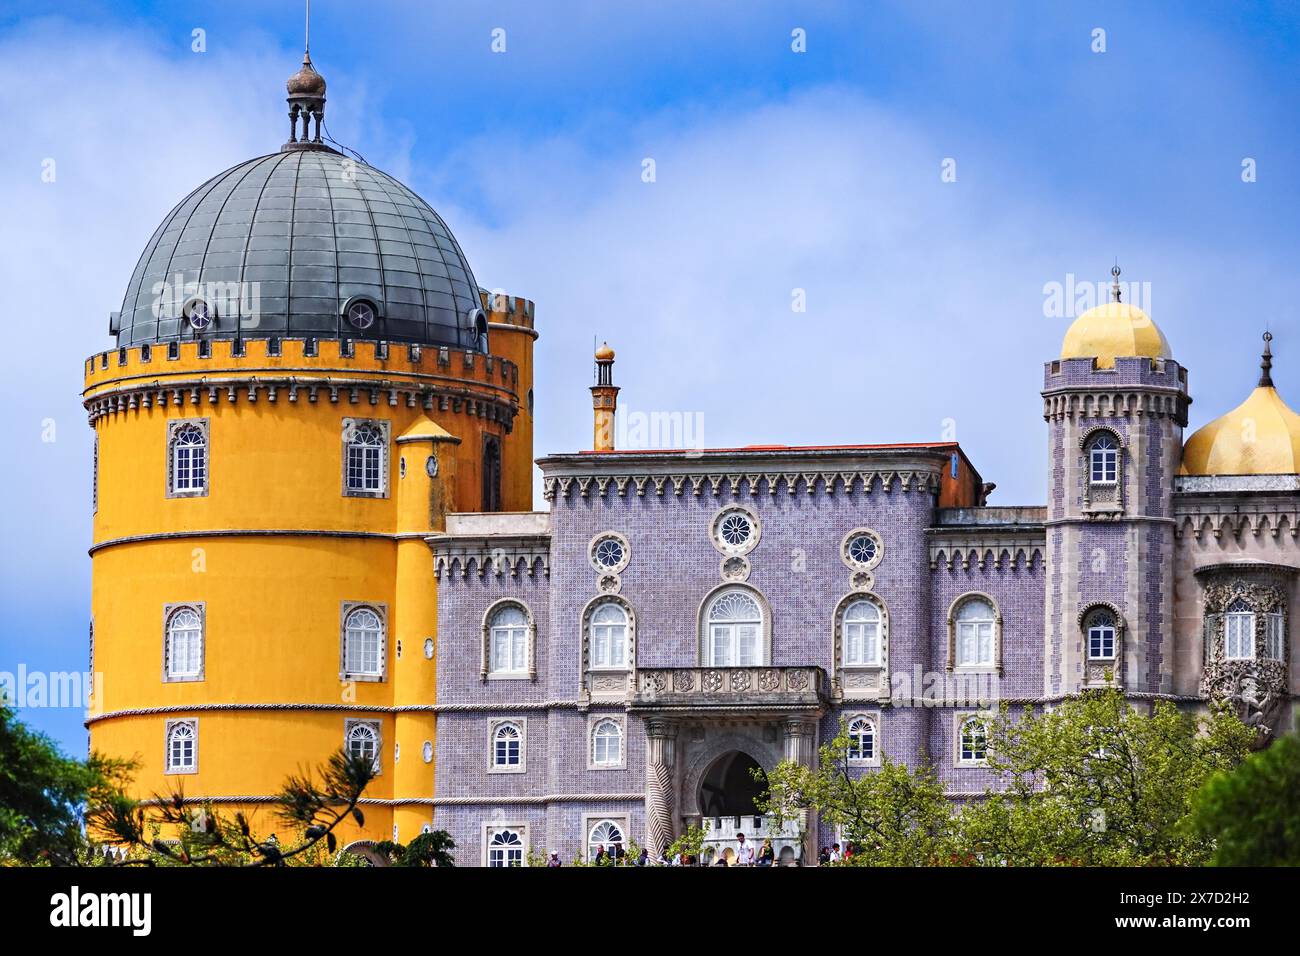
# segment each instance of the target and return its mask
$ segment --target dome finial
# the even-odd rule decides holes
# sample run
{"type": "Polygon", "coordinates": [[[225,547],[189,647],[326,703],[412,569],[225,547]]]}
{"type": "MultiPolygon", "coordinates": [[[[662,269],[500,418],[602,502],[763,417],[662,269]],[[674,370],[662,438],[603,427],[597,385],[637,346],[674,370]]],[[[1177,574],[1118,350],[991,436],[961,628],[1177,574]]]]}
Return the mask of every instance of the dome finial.
{"type": "Polygon", "coordinates": [[[286,84],[291,124],[291,136],[285,147],[290,149],[311,148],[325,148],[321,136],[325,101],[326,83],[322,75],[316,71],[311,61],[309,49],[310,35],[310,0],[307,0],[304,42],[304,56],[301,68],[289,78],[286,84]],[[315,135],[311,136],[310,127],[312,118],[316,120],[315,135]],[[302,134],[300,139],[298,133],[298,118],[302,117],[302,134]]]}
{"type": "Polygon", "coordinates": [[[1118,303],[1121,301],[1121,290],[1119,280],[1121,274],[1121,270],[1116,259],[1115,265],[1112,267],[1111,273],[1113,280],[1111,292],[1112,296],[1112,301],[1118,303]]]}
{"type": "Polygon", "coordinates": [[[1271,377],[1272,358],[1271,349],[1271,342],[1273,338],[1271,332],[1267,331],[1263,334],[1264,345],[1264,349],[1261,360],[1261,376],[1259,382],[1259,387],[1268,388],[1273,388],[1274,384],[1271,377]]]}

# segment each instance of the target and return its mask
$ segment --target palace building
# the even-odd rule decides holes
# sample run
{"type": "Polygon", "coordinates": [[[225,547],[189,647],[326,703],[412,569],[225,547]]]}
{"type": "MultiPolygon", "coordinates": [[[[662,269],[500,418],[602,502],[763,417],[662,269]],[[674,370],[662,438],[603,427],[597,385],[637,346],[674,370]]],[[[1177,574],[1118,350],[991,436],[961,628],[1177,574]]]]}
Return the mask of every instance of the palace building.
{"type": "Polygon", "coordinates": [[[614,350],[597,350],[592,450],[540,458],[546,510],[532,510],[534,304],[483,290],[443,219],[403,184],[323,141],[325,84],[308,57],[288,84],[290,141],[208,180],[171,210],[146,245],[109,329],[117,344],[86,361],[84,398],[96,442],[91,667],[104,677],[89,720],[93,749],[140,760],[140,796],[177,790],[228,809],[265,810],[286,775],[343,747],[374,760],[379,772],[350,840],[408,839],[433,826],[451,832],[459,865],[513,866],[546,849],[568,858],[636,840],[657,854],[690,826],[705,827],[707,854],[727,854],[739,833],[772,837],[783,862],[806,863],[835,835],[813,817],[779,829],[756,814],[754,769],[815,760],[818,746],[846,727],[854,772],[870,773],[881,757],[936,764],[953,800],[976,798],[990,785],[984,721],[997,702],[1037,709],[1089,688],[1118,687],[1139,708],[1162,698],[1191,709],[1228,699],[1266,740],[1293,725],[1290,701],[1300,690],[1293,631],[1300,557],[1300,419],[1275,391],[1268,334],[1258,384],[1241,406],[1186,439],[1189,376],[1150,317],[1119,297],[1078,317],[1042,378],[1048,473],[1045,506],[990,506],[990,486],[961,447],[950,442],[645,450],[615,448],[614,350]]]}

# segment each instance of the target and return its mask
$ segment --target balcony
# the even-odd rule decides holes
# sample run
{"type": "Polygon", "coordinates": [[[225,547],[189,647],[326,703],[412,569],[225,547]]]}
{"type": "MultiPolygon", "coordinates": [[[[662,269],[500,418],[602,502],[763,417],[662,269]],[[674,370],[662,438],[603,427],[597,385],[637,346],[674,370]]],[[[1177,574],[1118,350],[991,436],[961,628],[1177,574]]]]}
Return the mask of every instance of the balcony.
{"type": "Polygon", "coordinates": [[[640,709],[659,710],[691,709],[746,710],[760,709],[779,710],[820,709],[826,705],[828,684],[823,669],[815,666],[791,667],[654,668],[638,669],[632,707],[640,709]]]}

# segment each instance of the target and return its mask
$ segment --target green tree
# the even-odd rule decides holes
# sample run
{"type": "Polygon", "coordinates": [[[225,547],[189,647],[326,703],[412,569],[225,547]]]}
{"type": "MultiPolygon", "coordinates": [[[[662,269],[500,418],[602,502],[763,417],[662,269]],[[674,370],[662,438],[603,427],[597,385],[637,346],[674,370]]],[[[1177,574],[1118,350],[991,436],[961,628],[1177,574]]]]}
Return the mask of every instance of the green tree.
{"type": "Polygon", "coordinates": [[[1233,771],[1215,773],[1195,796],[1188,826],[1191,832],[1203,840],[1213,840],[1215,847],[1211,863],[1220,866],[1300,866],[1300,736],[1290,734],[1277,739],[1269,748],[1252,754],[1233,771]]]}
{"type": "Polygon", "coordinates": [[[883,756],[879,768],[855,774],[849,762],[850,743],[845,723],[836,738],[820,748],[817,766],[807,767],[787,760],[765,776],[767,791],[755,802],[760,812],[773,815],[778,828],[793,820],[804,820],[806,811],[818,811],[823,822],[839,829],[845,840],[854,844],[855,852],[846,863],[854,865],[914,866],[946,862],[953,851],[951,840],[953,816],[942,784],[933,768],[927,764],[914,769],[883,756]]]}
{"type": "Polygon", "coordinates": [[[455,848],[455,843],[446,831],[438,830],[420,834],[405,846],[391,841],[383,841],[375,845],[375,850],[387,856],[393,867],[454,867],[454,858],[452,852],[455,848]]]}
{"type": "Polygon", "coordinates": [[[85,762],[66,757],[49,738],[30,729],[17,719],[13,711],[0,704],[0,863],[28,865],[44,863],[56,865],[76,864],[84,848],[83,809],[87,802],[104,799],[126,780],[133,764],[93,754],[85,762]]]}
{"type": "MultiPolygon", "coordinates": [[[[310,771],[288,777],[276,802],[276,816],[294,835],[284,842],[274,832],[264,838],[254,833],[250,822],[241,811],[228,818],[206,802],[200,806],[187,803],[181,791],[143,803],[128,795],[122,786],[91,803],[86,815],[88,830],[93,837],[125,850],[126,856],[112,864],[122,866],[245,866],[328,865],[337,850],[336,829],[349,818],[363,828],[366,822],[358,803],[375,774],[374,761],[339,750],[318,771],[322,781],[318,784],[310,771]]],[[[426,840],[419,852],[433,852],[432,844],[426,840]]]]}
{"type": "Polygon", "coordinates": [[[1123,866],[1204,864],[1213,850],[1213,840],[1186,827],[1193,796],[1213,773],[1237,766],[1248,754],[1255,733],[1226,708],[1214,707],[1207,717],[1184,712],[1168,701],[1156,701],[1148,712],[1131,706],[1118,690],[1105,690],[1070,698],[1048,712],[1013,714],[1006,704],[988,726],[988,767],[1001,778],[1001,786],[963,808],[959,818],[959,843],[968,861],[982,864],[1123,866]]]}

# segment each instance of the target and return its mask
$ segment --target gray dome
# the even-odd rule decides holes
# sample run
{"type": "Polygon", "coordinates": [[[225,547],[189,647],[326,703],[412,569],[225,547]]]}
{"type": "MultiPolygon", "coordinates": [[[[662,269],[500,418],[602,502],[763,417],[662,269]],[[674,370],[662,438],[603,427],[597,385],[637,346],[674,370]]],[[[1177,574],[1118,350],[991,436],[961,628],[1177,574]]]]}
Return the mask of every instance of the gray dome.
{"type": "Polygon", "coordinates": [[[322,146],[300,146],[242,163],[210,179],[176,206],[154,233],[136,267],[114,328],[120,345],[214,337],[263,338],[277,336],[380,339],[473,348],[480,342],[476,329],[479,289],[463,252],[440,216],[411,190],[384,173],[322,146]],[[342,312],[357,297],[368,299],[379,315],[367,329],[354,328],[342,312]],[[196,295],[215,313],[215,321],[198,333],[181,313],[196,295]]]}

